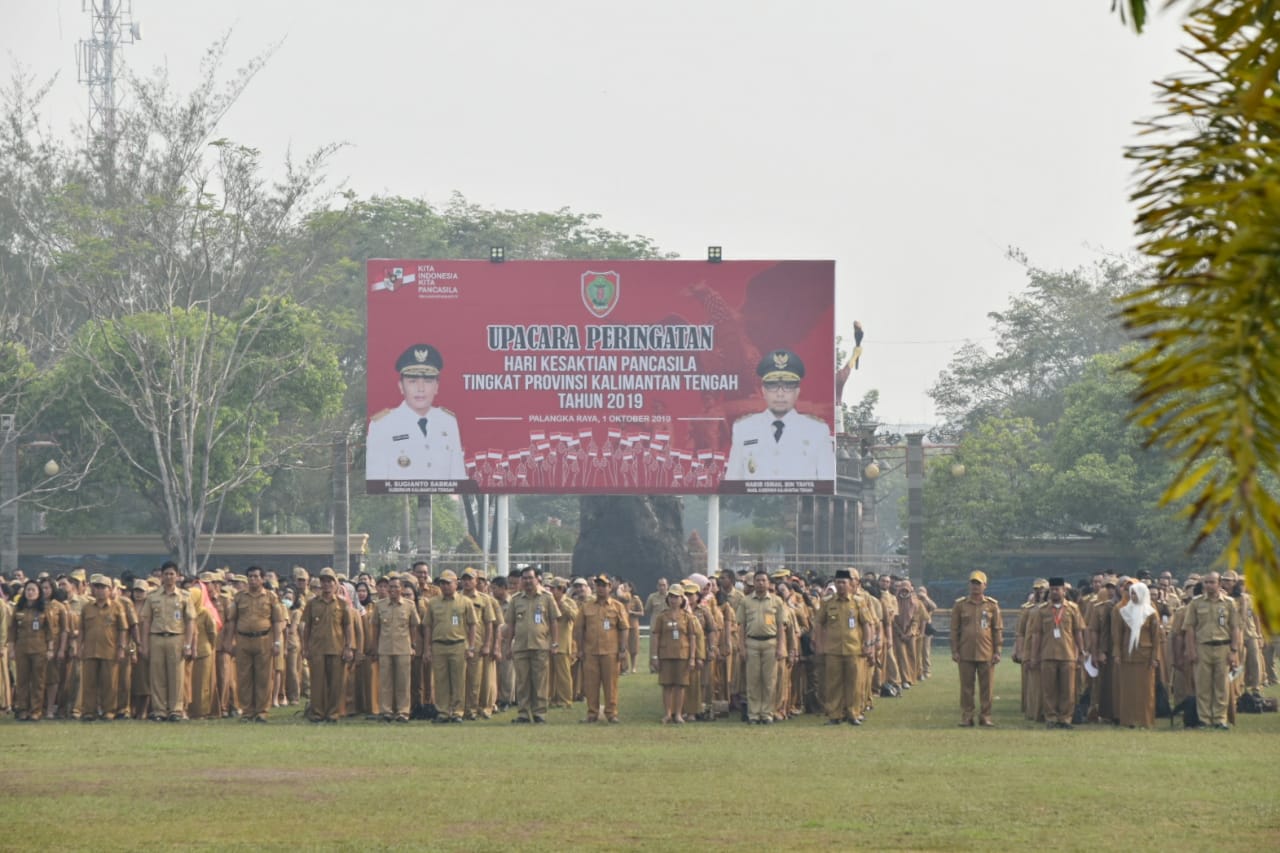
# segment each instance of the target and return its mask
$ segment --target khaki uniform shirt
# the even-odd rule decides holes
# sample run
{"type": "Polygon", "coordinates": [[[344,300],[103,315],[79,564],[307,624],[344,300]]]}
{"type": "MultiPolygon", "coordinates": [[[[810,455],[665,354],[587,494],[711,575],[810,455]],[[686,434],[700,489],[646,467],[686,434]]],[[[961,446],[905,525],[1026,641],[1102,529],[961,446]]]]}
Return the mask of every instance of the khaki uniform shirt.
{"type": "Polygon", "coordinates": [[[277,598],[271,591],[264,589],[255,595],[247,590],[236,594],[233,600],[232,615],[235,633],[257,633],[271,630],[272,626],[281,620],[282,616],[277,607],[277,598]]]}
{"type": "Polygon", "coordinates": [[[412,655],[414,646],[413,637],[420,627],[421,623],[416,606],[404,598],[395,604],[389,598],[378,600],[375,605],[373,621],[378,631],[378,644],[376,652],[379,656],[412,655]]]}
{"type": "Polygon", "coordinates": [[[695,618],[687,609],[676,609],[668,608],[660,613],[651,626],[651,655],[663,659],[686,660],[696,657],[695,651],[700,629],[695,618]]]}
{"type": "MultiPolygon", "coordinates": [[[[1076,645],[1077,631],[1084,632],[1083,617],[1078,607],[1070,601],[1063,601],[1059,607],[1047,602],[1031,617],[1031,633],[1040,650],[1037,660],[1076,661],[1081,651],[1076,645]]],[[[1094,613],[1099,615],[1106,609],[1095,602],[1094,613]]],[[[1109,638],[1109,626],[1107,632],[1109,638]]]]}
{"type": "Polygon", "coordinates": [[[467,627],[479,624],[478,611],[473,602],[465,596],[455,592],[452,598],[438,597],[427,600],[424,623],[424,631],[428,642],[442,641],[451,644],[468,640],[467,627]]]}
{"type": "Polygon", "coordinates": [[[580,606],[576,626],[578,649],[585,655],[617,655],[620,649],[625,647],[629,626],[629,617],[624,605],[615,599],[609,598],[603,604],[593,598],[583,602],[580,606]]]}
{"type": "Polygon", "coordinates": [[[738,604],[735,615],[745,637],[757,639],[766,638],[776,638],[785,628],[788,612],[785,604],[775,594],[767,593],[762,599],[753,594],[744,597],[738,604]]]}
{"type": "Polygon", "coordinates": [[[575,650],[574,643],[574,629],[580,612],[577,606],[568,595],[562,597],[558,603],[560,610],[560,615],[557,620],[558,626],[558,635],[559,647],[556,652],[562,654],[574,654],[575,650]]]}
{"type": "Polygon", "coordinates": [[[648,596],[645,602],[645,611],[651,621],[659,613],[666,608],[665,598],[667,594],[656,590],[648,596]]]}
{"type": "Polygon", "coordinates": [[[161,588],[149,592],[143,603],[142,619],[148,622],[150,634],[183,634],[187,623],[193,622],[195,614],[188,594],[185,590],[177,588],[169,595],[161,588]]]}
{"type": "Polygon", "coordinates": [[[308,653],[313,656],[318,655],[341,655],[346,647],[347,629],[351,627],[352,613],[349,604],[343,599],[335,595],[332,601],[325,601],[321,595],[308,600],[302,611],[302,622],[306,625],[308,653]]]}
{"type": "Polygon", "coordinates": [[[999,604],[995,599],[984,595],[980,602],[973,602],[969,596],[958,599],[952,607],[951,642],[953,652],[963,661],[990,661],[999,649],[1003,627],[999,604]]]}
{"type": "Polygon", "coordinates": [[[873,615],[865,605],[853,596],[843,600],[837,596],[822,602],[814,622],[821,633],[821,646],[823,654],[837,656],[857,656],[862,654],[865,635],[872,623],[873,615]]]}
{"type": "Polygon", "coordinates": [[[194,633],[195,643],[193,657],[198,658],[207,657],[213,653],[217,643],[217,628],[211,611],[207,608],[202,607],[197,612],[195,620],[195,629],[194,633]]]}
{"type": "Polygon", "coordinates": [[[122,631],[127,635],[128,625],[123,606],[117,601],[107,601],[100,605],[95,600],[81,609],[81,657],[85,659],[96,659],[115,660],[120,647],[119,639],[122,631]]]}
{"type": "Polygon", "coordinates": [[[1236,632],[1239,628],[1238,611],[1232,598],[1220,594],[1218,599],[1211,601],[1203,595],[1195,598],[1189,603],[1184,623],[1184,628],[1193,630],[1198,644],[1213,642],[1217,643],[1233,641],[1236,632]]]}
{"type": "Polygon", "coordinates": [[[8,641],[15,646],[15,655],[45,654],[52,646],[54,651],[60,632],[60,614],[51,613],[47,610],[42,612],[31,609],[15,609],[11,623],[8,641]]]}
{"type": "Polygon", "coordinates": [[[517,593],[510,598],[505,615],[507,624],[512,627],[512,651],[550,650],[551,639],[550,628],[551,620],[559,618],[560,610],[550,592],[543,590],[527,596],[523,591],[517,593]]]}

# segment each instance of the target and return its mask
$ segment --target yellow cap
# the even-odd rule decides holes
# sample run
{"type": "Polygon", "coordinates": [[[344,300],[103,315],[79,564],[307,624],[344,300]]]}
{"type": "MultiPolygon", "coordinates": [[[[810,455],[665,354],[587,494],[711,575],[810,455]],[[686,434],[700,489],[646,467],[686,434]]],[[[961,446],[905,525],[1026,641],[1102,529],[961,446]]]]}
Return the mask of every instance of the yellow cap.
{"type": "Polygon", "coordinates": [[[987,577],[985,573],[979,570],[975,570],[970,573],[968,580],[971,582],[976,581],[986,584],[987,582],[987,577]]]}

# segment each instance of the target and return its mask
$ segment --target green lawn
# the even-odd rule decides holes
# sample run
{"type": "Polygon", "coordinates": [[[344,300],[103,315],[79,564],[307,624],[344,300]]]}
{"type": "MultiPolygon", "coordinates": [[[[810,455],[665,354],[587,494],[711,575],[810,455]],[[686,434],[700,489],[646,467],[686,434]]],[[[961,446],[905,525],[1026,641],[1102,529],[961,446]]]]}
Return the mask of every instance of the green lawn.
{"type": "Polygon", "coordinates": [[[649,674],[622,678],[623,726],[577,725],[583,710],[552,711],[549,726],[512,726],[509,713],[493,721],[441,727],[423,723],[395,726],[361,721],[317,728],[288,713],[261,727],[233,721],[177,724],[0,723],[0,796],[5,820],[0,849],[128,849],[161,847],[497,850],[524,849],[916,849],[1263,850],[1280,848],[1280,715],[1243,716],[1233,733],[1170,731],[1166,720],[1151,732],[1095,726],[1052,732],[1020,720],[1016,667],[1006,661],[998,667],[996,730],[959,729],[955,667],[939,655],[936,676],[895,700],[881,700],[864,727],[820,727],[821,718],[808,717],[767,728],[732,722],[661,727],[659,688],[649,674]]]}

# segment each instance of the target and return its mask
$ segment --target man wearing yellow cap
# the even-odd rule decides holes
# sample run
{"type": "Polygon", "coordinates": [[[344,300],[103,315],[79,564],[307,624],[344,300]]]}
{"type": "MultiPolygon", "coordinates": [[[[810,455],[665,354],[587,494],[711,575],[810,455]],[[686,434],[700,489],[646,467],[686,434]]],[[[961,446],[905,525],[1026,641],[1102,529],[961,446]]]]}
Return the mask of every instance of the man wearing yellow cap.
{"type": "Polygon", "coordinates": [[[985,727],[995,726],[991,718],[993,696],[992,687],[994,666],[999,663],[1002,638],[1002,621],[998,601],[985,595],[987,578],[984,572],[975,570],[969,574],[969,595],[956,600],[952,610],[951,629],[952,659],[960,666],[962,727],[973,727],[975,706],[974,680],[977,679],[981,702],[979,724],[985,727]]]}
{"type": "Polygon", "coordinates": [[[768,352],[758,366],[766,410],[737,419],[733,426],[731,449],[725,476],[726,480],[834,480],[834,447],[828,424],[820,418],[799,413],[796,409],[800,386],[805,372],[804,364],[796,354],[784,348],[768,352]]]}
{"type": "Polygon", "coordinates": [[[397,360],[398,385],[404,400],[397,408],[380,411],[371,418],[368,431],[366,476],[368,480],[399,480],[420,479],[467,480],[463,458],[463,450],[456,418],[450,411],[435,405],[443,359],[439,351],[428,343],[411,345],[397,360]]]}
{"type": "Polygon", "coordinates": [[[111,580],[102,574],[94,574],[91,579],[92,598],[81,610],[81,648],[82,669],[79,694],[76,698],[74,716],[90,720],[96,717],[107,720],[114,719],[118,710],[117,676],[119,663],[127,653],[128,625],[123,606],[110,597],[111,580]]]}

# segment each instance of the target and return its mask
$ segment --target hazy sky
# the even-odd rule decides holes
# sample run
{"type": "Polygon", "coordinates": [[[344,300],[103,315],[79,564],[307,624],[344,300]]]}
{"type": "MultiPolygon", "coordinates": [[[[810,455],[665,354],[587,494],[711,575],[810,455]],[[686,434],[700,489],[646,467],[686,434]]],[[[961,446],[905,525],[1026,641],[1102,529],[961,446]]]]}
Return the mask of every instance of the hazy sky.
{"type": "MultiPolygon", "coordinates": [[[[987,312],[1001,309],[1025,281],[1022,269],[1004,258],[1007,246],[1021,247],[1038,267],[1068,268],[1132,248],[1131,170],[1121,151],[1135,137],[1134,120],[1154,113],[1152,81],[1178,68],[1178,16],[1163,14],[1141,38],[1120,25],[1107,0],[934,0],[930,2],[679,0],[405,1],[133,0],[144,39],[124,49],[125,63],[141,72],[165,64],[180,87],[192,84],[204,49],[230,29],[232,67],[280,41],[280,48],[225,122],[224,136],[262,149],[268,165],[334,140],[350,143],[333,161],[332,176],[360,194],[399,194],[444,202],[455,189],[477,204],[522,210],[570,209],[602,214],[605,227],[652,237],[660,247],[688,258],[705,257],[706,245],[723,245],[726,258],[835,258],[839,329],[848,338],[855,318],[867,329],[864,360],[844,396],[853,403],[870,387],[881,390],[880,414],[888,422],[932,423],[927,390],[964,340],[989,340],[987,312]]],[[[42,78],[58,73],[47,116],[57,129],[85,121],[88,91],[76,83],[75,48],[91,27],[80,0],[0,0],[0,56],[42,78]]]]}

